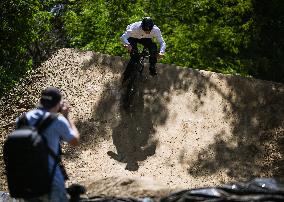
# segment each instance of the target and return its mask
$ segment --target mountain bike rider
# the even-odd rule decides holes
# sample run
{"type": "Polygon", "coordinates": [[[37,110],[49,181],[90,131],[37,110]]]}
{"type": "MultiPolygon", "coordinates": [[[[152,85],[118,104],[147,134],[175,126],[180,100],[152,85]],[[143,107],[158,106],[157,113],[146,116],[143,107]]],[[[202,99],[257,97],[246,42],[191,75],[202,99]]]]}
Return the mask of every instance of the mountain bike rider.
{"type": "MultiPolygon", "coordinates": [[[[154,24],[153,20],[149,17],[144,17],[141,21],[135,22],[127,26],[126,30],[122,36],[120,37],[124,47],[128,50],[129,53],[132,53],[132,51],[138,52],[137,43],[141,44],[149,50],[150,57],[149,58],[149,64],[150,62],[149,71],[151,76],[157,75],[156,68],[157,59],[163,57],[165,52],[166,44],[162,36],[159,28],[154,24]],[[158,48],[156,43],[151,39],[156,38],[160,45],[160,50],[158,53],[158,48]]],[[[133,62],[137,59],[135,54],[130,54],[131,58],[123,74],[123,82],[127,80],[129,76],[133,62]]]]}

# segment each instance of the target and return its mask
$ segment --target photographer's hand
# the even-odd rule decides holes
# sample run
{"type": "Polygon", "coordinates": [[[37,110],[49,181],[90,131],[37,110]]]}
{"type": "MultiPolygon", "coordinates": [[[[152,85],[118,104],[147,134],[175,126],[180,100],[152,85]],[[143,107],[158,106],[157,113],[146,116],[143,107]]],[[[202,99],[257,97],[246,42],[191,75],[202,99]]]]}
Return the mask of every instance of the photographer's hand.
{"type": "Polygon", "coordinates": [[[61,106],[60,112],[64,117],[68,119],[69,112],[70,110],[69,103],[66,101],[62,101],[61,106]]]}

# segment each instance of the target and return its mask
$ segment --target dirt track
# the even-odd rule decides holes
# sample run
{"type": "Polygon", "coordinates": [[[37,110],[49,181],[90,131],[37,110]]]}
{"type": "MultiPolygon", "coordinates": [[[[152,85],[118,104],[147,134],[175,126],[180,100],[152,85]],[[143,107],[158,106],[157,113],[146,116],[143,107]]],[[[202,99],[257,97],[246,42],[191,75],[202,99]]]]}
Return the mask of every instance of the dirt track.
{"type": "MultiPolygon", "coordinates": [[[[120,76],[125,63],[121,58],[88,52],[81,52],[71,49],[62,49],[47,61],[34,73],[12,92],[0,101],[0,119],[1,145],[8,132],[12,129],[15,117],[21,113],[34,107],[37,103],[40,91],[47,86],[58,86],[72,106],[72,115],[82,135],[80,147],[74,149],[64,146],[64,160],[70,176],[69,184],[73,182],[84,182],[87,186],[92,181],[110,177],[129,177],[136,178],[145,177],[150,178],[169,189],[179,189],[210,186],[236,181],[249,180],[256,177],[274,177],[281,180],[284,176],[283,168],[284,140],[284,86],[279,84],[246,78],[237,77],[190,69],[182,69],[173,65],[158,65],[159,78],[154,79],[148,78],[148,71],[145,72],[145,79],[141,85],[140,94],[135,101],[135,109],[129,114],[120,108],[120,76]]],[[[1,167],[1,185],[0,190],[6,190],[5,176],[1,167]]]]}

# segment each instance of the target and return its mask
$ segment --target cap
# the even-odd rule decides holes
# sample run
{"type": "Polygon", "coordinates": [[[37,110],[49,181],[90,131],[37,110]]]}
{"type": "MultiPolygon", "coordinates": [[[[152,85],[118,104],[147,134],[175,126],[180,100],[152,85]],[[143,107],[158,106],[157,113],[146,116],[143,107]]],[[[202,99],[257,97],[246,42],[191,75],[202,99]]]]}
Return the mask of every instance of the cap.
{"type": "Polygon", "coordinates": [[[41,94],[40,103],[44,108],[49,109],[57,105],[61,100],[62,96],[59,90],[60,89],[58,89],[54,87],[49,87],[45,89],[44,89],[41,94]]]}

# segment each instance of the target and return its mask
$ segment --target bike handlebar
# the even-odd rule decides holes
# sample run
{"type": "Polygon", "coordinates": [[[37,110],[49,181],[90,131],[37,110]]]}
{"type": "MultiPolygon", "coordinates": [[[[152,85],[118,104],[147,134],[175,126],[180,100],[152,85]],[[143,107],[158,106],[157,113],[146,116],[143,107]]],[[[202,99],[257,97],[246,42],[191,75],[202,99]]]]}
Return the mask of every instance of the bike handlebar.
{"type": "Polygon", "coordinates": [[[130,54],[132,55],[136,55],[140,57],[145,57],[149,55],[149,53],[147,49],[147,48],[144,47],[142,51],[140,53],[139,50],[133,49],[132,49],[130,54]]]}

